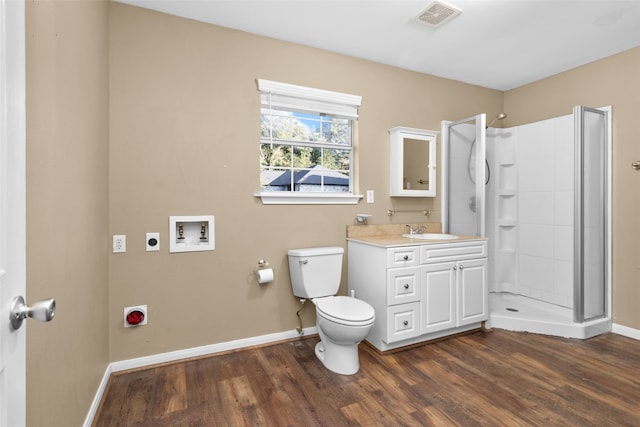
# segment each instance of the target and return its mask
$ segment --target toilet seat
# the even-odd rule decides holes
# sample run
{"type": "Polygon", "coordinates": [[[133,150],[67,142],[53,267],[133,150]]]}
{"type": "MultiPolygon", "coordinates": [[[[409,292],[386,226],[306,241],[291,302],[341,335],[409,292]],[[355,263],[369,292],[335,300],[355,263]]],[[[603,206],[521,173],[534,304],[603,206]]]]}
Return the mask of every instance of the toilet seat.
{"type": "Polygon", "coordinates": [[[371,324],[374,320],[375,314],[374,308],[364,301],[355,298],[344,296],[330,296],[312,300],[316,306],[317,313],[326,319],[340,324],[356,326],[371,324]]]}

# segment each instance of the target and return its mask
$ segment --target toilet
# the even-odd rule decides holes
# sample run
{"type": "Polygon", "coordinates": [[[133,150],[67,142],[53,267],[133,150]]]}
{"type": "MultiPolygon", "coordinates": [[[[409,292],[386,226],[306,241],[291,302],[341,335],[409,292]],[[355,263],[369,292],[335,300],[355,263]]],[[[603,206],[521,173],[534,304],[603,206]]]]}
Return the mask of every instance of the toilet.
{"type": "Polygon", "coordinates": [[[358,344],[369,334],[375,319],[374,308],[367,303],[356,298],[344,296],[334,296],[340,285],[344,249],[340,247],[315,247],[317,248],[293,249],[288,251],[290,275],[294,295],[299,298],[310,299],[316,307],[316,323],[321,341],[316,344],[315,351],[316,355],[328,369],[339,374],[348,375],[355,374],[359,369],[358,344]]]}

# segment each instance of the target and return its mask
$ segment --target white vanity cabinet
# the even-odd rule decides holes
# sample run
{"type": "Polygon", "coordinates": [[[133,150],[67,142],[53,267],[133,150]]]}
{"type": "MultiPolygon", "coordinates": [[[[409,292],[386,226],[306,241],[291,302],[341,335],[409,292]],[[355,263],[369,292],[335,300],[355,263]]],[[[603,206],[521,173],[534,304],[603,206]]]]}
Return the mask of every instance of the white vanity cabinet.
{"type": "Polygon", "coordinates": [[[487,242],[483,240],[459,241],[455,243],[438,243],[388,247],[352,240],[348,240],[348,289],[355,292],[356,297],[372,305],[376,313],[376,320],[371,332],[366,340],[380,350],[384,351],[480,327],[482,322],[488,318],[487,261],[487,242]]]}

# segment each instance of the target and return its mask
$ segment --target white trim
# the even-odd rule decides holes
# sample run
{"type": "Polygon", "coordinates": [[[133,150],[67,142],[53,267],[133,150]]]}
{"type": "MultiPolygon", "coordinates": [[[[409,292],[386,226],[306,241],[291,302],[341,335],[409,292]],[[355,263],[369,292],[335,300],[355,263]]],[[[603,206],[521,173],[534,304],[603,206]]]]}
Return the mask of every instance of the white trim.
{"type": "Polygon", "coordinates": [[[317,327],[304,328],[301,335],[295,330],[281,332],[265,335],[198,347],[120,361],[110,363],[107,367],[104,375],[83,425],[83,427],[89,427],[92,425],[104,393],[111,375],[116,372],[139,368],[197,357],[212,355],[217,353],[287,340],[303,336],[318,334],[317,327]]]}
{"type": "MultiPolygon", "coordinates": [[[[290,339],[302,336],[295,330],[282,332],[226,342],[170,352],[115,362],[111,363],[112,372],[116,372],[180,360],[190,358],[204,356],[237,349],[243,348],[290,339]]],[[[316,327],[303,329],[303,336],[318,332],[316,327]]]]}
{"type": "Polygon", "coordinates": [[[315,193],[293,192],[260,192],[253,195],[260,198],[263,204],[267,205],[278,204],[298,205],[307,204],[318,204],[322,205],[333,204],[356,204],[364,197],[361,195],[356,195],[349,193],[315,193]]]}
{"type": "Polygon", "coordinates": [[[617,324],[614,323],[612,326],[612,332],[621,335],[628,337],[633,339],[640,340],[640,330],[617,324]]]}
{"type": "Polygon", "coordinates": [[[93,400],[88,413],[83,423],[83,427],[91,427],[92,425],[105,392],[111,375],[113,371],[112,370],[111,365],[108,365],[93,400]]]}

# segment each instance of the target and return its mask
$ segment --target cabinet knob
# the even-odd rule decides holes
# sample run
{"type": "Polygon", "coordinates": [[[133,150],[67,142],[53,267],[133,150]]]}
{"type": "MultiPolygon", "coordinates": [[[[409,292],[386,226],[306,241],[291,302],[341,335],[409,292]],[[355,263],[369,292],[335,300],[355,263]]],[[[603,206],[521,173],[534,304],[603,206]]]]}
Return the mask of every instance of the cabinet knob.
{"type": "Polygon", "coordinates": [[[464,265],[460,265],[460,269],[464,269],[464,265]]]}
{"type": "Polygon", "coordinates": [[[457,270],[457,266],[454,265],[453,268],[453,270],[457,270]]]}
{"type": "Polygon", "coordinates": [[[404,322],[403,320],[403,325],[406,326],[407,326],[409,322],[406,320],[404,322]]]}
{"type": "Polygon", "coordinates": [[[408,255],[404,255],[403,259],[406,261],[410,258],[409,257],[408,255]]]}
{"type": "Polygon", "coordinates": [[[404,287],[404,289],[409,289],[410,285],[409,284],[405,284],[404,287]]]}

